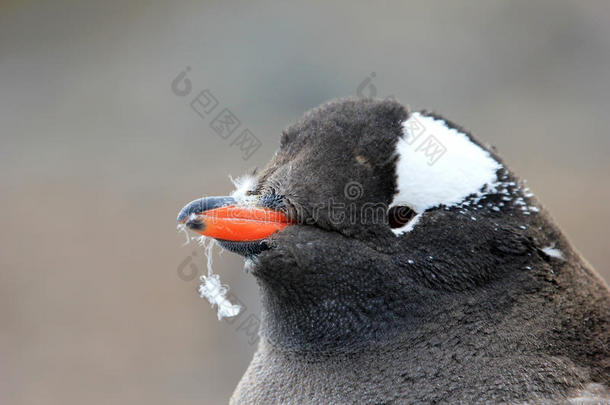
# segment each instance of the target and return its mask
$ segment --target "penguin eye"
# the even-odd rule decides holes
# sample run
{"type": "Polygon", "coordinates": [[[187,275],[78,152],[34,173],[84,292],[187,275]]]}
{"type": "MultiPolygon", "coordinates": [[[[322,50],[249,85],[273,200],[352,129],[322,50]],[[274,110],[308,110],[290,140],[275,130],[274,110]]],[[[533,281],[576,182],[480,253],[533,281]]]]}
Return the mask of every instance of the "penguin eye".
{"type": "Polygon", "coordinates": [[[399,228],[407,224],[417,213],[408,206],[394,206],[389,209],[388,214],[388,222],[391,229],[399,228]]]}

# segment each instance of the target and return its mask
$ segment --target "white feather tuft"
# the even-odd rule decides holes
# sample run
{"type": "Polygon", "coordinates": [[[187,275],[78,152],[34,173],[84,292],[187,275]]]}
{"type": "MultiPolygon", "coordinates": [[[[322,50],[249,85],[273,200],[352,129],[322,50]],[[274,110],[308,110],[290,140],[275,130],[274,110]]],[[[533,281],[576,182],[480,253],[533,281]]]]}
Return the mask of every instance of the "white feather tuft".
{"type": "Polygon", "coordinates": [[[213,263],[213,250],[216,243],[214,239],[201,236],[195,238],[190,236],[184,224],[178,224],[178,230],[185,233],[186,237],[186,244],[195,239],[199,245],[203,247],[207,262],[207,275],[199,276],[202,283],[199,287],[199,293],[202,298],[206,298],[212,307],[217,306],[217,316],[219,321],[226,317],[232,317],[238,315],[241,310],[241,306],[230,302],[226,296],[229,290],[228,286],[221,283],[219,275],[214,274],[212,267],[213,263]]]}
{"type": "Polygon", "coordinates": [[[190,243],[191,238],[188,232],[188,230],[185,224],[180,223],[180,224],[177,225],[177,228],[178,232],[183,232],[185,236],[186,239],[184,244],[182,245],[184,246],[190,243]]]}
{"type": "Polygon", "coordinates": [[[238,315],[241,310],[241,306],[230,302],[226,296],[229,290],[228,286],[222,284],[218,275],[213,273],[212,267],[213,261],[213,249],[216,243],[214,239],[202,237],[199,242],[204,248],[207,259],[207,275],[202,275],[199,279],[203,282],[199,287],[199,293],[202,298],[206,298],[212,307],[217,306],[217,315],[219,321],[224,317],[232,317],[238,315]]]}
{"type": "Polygon", "coordinates": [[[254,176],[247,175],[234,179],[230,175],[229,177],[236,189],[230,195],[241,205],[249,205],[256,201],[254,197],[247,194],[248,191],[252,191],[256,185],[256,179],[254,176]]]}

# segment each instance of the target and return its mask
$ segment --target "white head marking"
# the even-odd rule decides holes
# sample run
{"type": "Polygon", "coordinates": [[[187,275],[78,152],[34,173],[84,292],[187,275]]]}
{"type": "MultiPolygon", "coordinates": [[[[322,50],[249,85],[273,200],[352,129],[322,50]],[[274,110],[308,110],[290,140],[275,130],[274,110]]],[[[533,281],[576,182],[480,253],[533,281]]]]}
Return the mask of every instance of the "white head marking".
{"type": "MultiPolygon", "coordinates": [[[[397,141],[396,150],[398,160],[396,169],[397,177],[397,192],[391,206],[407,205],[420,214],[428,209],[442,205],[451,206],[461,203],[471,194],[479,194],[486,185],[492,187],[497,181],[497,170],[503,167],[489,153],[471,140],[467,135],[449,127],[443,120],[412,112],[410,118],[403,122],[403,136],[397,141]]],[[[405,227],[394,230],[398,235],[407,231],[408,223],[405,227]]]]}

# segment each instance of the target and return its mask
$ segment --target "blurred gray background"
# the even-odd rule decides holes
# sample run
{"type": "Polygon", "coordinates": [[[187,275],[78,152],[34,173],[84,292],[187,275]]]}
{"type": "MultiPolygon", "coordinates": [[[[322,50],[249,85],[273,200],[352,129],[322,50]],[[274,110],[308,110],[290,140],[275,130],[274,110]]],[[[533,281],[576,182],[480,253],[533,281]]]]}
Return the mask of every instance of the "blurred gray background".
{"type": "Polygon", "coordinates": [[[259,310],[256,284],[239,259],[228,253],[216,258],[215,269],[247,306],[244,316],[233,325],[217,321],[214,310],[196,294],[197,280],[185,281],[176,270],[192,263],[202,269],[202,251],[174,231],[176,212],[187,202],[202,195],[225,194],[233,188],[228,178],[264,165],[277,147],[280,131],[308,109],[332,98],[356,94],[364,79],[373,78],[363,95],[394,96],[411,107],[435,110],[472,130],[481,140],[496,145],[508,164],[526,180],[576,245],[607,281],[610,277],[609,151],[610,71],[610,5],[604,1],[546,1],[383,2],[357,5],[352,2],[290,5],[280,3],[177,1],[28,1],[0,2],[0,404],[135,403],[160,404],[214,404],[226,402],[255,349],[237,323],[259,310]],[[207,89],[263,143],[247,161],[232,142],[221,138],[209,127],[212,117],[201,117],[190,108],[189,102],[203,89],[207,89]],[[188,66],[193,93],[182,98],[171,91],[171,81],[188,66]]]}

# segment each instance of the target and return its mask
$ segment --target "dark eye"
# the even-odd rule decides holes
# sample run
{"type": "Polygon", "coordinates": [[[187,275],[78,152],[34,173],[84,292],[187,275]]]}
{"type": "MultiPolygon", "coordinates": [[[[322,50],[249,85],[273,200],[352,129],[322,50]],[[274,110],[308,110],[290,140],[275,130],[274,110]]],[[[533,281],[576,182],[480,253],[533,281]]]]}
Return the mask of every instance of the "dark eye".
{"type": "Polygon", "coordinates": [[[407,206],[395,206],[390,208],[388,212],[388,221],[389,225],[392,229],[399,228],[407,224],[417,213],[407,206]]]}

